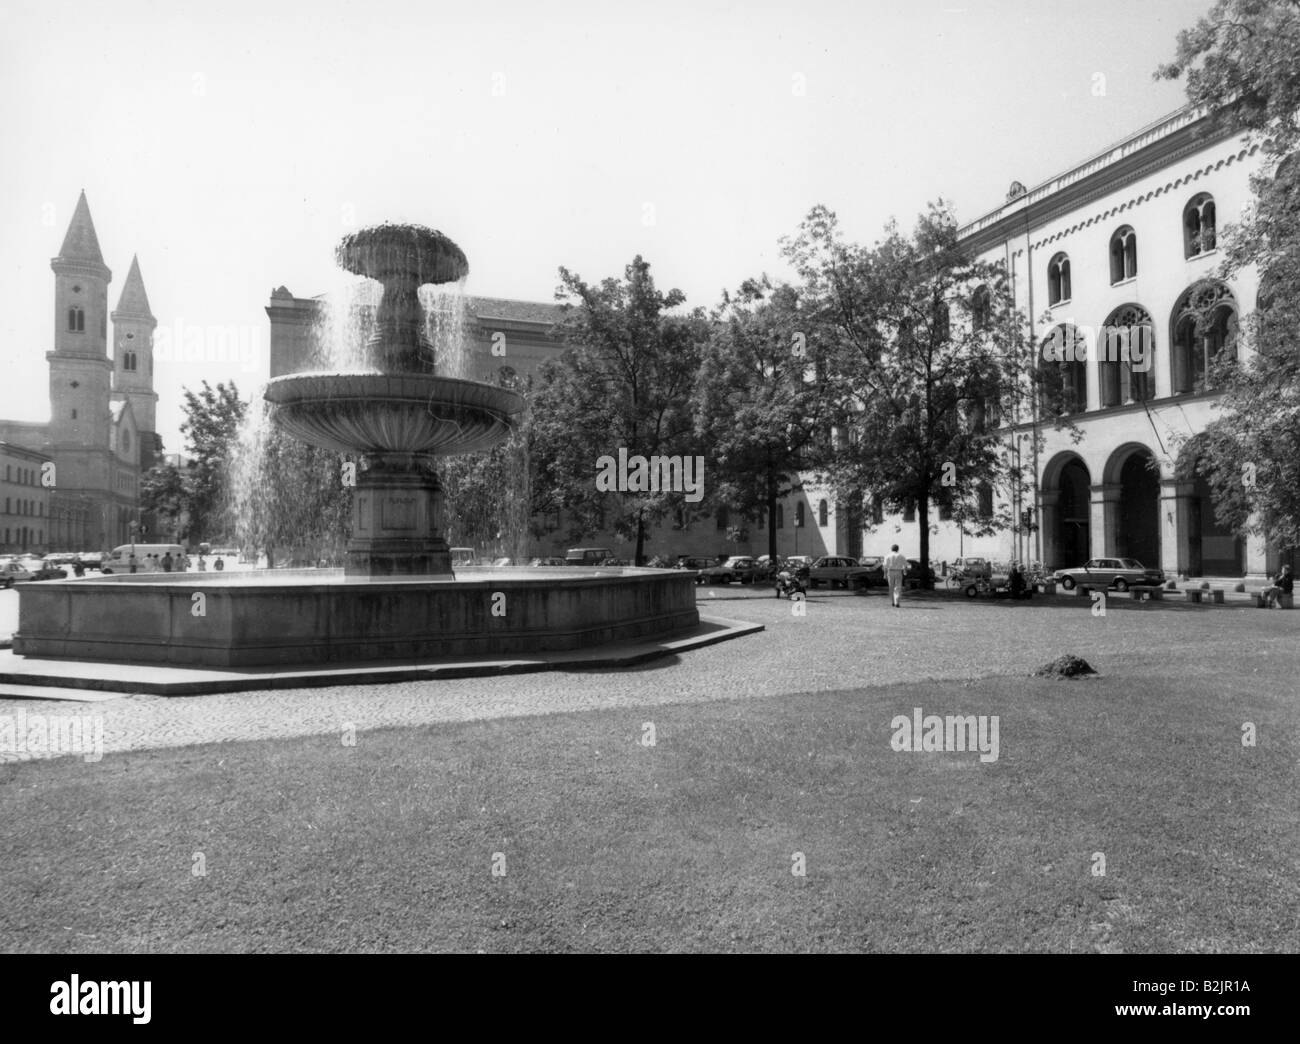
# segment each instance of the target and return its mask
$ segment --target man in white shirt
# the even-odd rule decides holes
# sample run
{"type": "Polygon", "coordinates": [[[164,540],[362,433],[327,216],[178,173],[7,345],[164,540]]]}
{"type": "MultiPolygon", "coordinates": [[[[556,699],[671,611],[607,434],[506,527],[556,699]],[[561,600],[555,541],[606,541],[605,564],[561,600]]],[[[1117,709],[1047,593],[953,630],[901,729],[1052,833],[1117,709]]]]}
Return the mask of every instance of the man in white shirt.
{"type": "Polygon", "coordinates": [[[897,544],[891,546],[891,553],[884,558],[883,568],[888,581],[893,607],[900,607],[904,578],[908,568],[907,558],[899,552],[899,548],[897,544]]]}

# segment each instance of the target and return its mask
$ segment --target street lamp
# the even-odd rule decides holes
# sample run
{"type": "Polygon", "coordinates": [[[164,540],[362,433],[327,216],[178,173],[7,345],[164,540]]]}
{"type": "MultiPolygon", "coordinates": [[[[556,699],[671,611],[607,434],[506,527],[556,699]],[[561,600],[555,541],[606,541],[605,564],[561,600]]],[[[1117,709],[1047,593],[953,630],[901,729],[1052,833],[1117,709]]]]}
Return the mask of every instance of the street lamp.
{"type": "Polygon", "coordinates": [[[129,521],[129,528],[131,536],[131,547],[129,567],[132,574],[137,573],[137,564],[135,551],[135,547],[137,532],[140,528],[140,523],[136,520],[129,521]]]}

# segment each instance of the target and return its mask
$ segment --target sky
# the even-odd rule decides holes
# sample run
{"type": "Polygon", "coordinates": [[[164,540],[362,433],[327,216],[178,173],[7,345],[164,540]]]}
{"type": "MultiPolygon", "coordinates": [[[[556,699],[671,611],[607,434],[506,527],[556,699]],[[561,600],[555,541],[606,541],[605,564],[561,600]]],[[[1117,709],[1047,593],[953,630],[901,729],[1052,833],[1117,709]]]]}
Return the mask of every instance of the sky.
{"type": "Polygon", "coordinates": [[[201,360],[159,358],[155,367],[159,430],[168,453],[183,450],[181,389],[233,379],[247,398],[268,375],[269,324],[263,308],[278,285],[306,298],[339,284],[332,248],[350,230],[385,221],[413,221],[441,229],[471,260],[466,293],[552,302],[561,265],[591,281],[620,275],[634,256],[644,256],[661,288],[679,287],[692,305],[711,306],[749,275],[786,275],[778,244],[817,203],[834,209],[850,239],[873,243],[891,217],[908,229],[930,201],[945,198],[963,223],[997,207],[1014,179],[1033,186],[1184,104],[1183,87],[1151,76],[1173,54],[1176,34],[1208,10],[1211,0],[912,0],[569,2],[497,0],[491,4],[325,0],[310,3],[0,0],[0,418],[47,420],[55,257],[80,191],[85,190],[112,280],[108,303],[114,307],[135,253],[160,330],[180,339],[192,328],[227,334],[242,350],[201,360]]]}

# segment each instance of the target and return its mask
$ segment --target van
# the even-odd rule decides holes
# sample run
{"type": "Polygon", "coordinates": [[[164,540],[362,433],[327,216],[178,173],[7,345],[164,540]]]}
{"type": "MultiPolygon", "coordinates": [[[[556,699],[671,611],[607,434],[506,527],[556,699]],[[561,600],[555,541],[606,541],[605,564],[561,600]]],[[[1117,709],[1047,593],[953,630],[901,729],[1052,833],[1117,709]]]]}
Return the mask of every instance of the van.
{"type": "Polygon", "coordinates": [[[173,572],[181,572],[188,568],[184,548],[178,544],[153,544],[137,543],[121,545],[112,550],[102,563],[102,573],[106,575],[114,573],[130,573],[130,558],[134,550],[138,573],[162,572],[161,560],[166,554],[170,553],[174,562],[173,572]]]}
{"type": "Polygon", "coordinates": [[[615,556],[610,549],[601,547],[593,548],[573,548],[566,551],[565,562],[566,566],[596,566],[615,556]]]}
{"type": "Polygon", "coordinates": [[[469,547],[451,547],[450,551],[453,567],[460,566],[472,566],[477,565],[477,556],[475,550],[469,547]]]}

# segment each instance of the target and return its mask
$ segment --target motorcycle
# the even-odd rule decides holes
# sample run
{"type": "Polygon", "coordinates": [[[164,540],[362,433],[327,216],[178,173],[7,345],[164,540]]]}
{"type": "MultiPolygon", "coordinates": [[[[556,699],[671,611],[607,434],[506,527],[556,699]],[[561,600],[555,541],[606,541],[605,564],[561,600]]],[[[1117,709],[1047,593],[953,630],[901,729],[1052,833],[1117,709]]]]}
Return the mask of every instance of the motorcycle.
{"type": "Polygon", "coordinates": [[[807,589],[806,585],[809,574],[807,568],[803,567],[792,572],[788,570],[782,570],[776,574],[774,583],[775,589],[775,597],[779,598],[786,597],[792,600],[797,600],[806,598],[807,589]]]}

